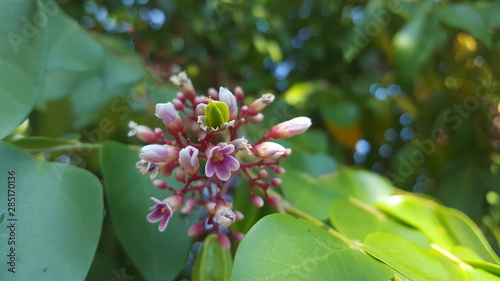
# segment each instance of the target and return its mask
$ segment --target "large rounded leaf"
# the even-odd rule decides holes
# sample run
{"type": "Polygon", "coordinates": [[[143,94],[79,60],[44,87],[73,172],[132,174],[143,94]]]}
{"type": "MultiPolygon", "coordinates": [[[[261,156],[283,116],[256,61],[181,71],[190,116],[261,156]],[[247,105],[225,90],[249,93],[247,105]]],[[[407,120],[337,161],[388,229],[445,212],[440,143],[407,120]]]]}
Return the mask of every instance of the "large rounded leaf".
{"type": "Polygon", "coordinates": [[[132,261],[142,274],[146,280],[173,280],[177,275],[186,261],[190,247],[190,238],[187,234],[189,224],[180,218],[177,214],[171,219],[165,232],[159,232],[157,224],[151,224],[146,219],[149,209],[155,203],[149,199],[153,196],[162,199],[170,195],[169,191],[159,190],[153,186],[148,176],[140,174],[135,164],[139,159],[138,152],[129,148],[125,145],[114,142],[109,142],[104,144],[102,152],[102,166],[104,174],[106,195],[108,199],[111,216],[115,229],[120,240],[132,261]]]}
{"type": "Polygon", "coordinates": [[[41,91],[45,64],[46,50],[46,24],[47,18],[59,9],[57,5],[50,1],[14,0],[5,0],[0,2],[0,17],[4,22],[0,27],[0,68],[3,72],[0,76],[0,118],[2,122],[0,129],[0,139],[6,136],[25,120],[32,109],[41,91]]]}
{"type": "Polygon", "coordinates": [[[306,280],[375,281],[380,280],[387,281],[393,277],[393,272],[387,267],[361,251],[350,246],[321,228],[301,219],[297,219],[289,215],[275,214],[263,218],[251,229],[242,241],[236,253],[231,280],[239,281],[244,280],[306,280]]]}
{"type": "Polygon", "coordinates": [[[6,211],[6,217],[2,224],[2,242],[4,237],[12,237],[8,246],[5,242],[0,243],[2,267],[0,271],[0,280],[84,280],[92,262],[100,237],[103,215],[102,187],[98,179],[90,173],[80,168],[42,161],[12,145],[0,142],[0,171],[3,183],[0,192],[0,209],[6,211]],[[6,255],[16,256],[10,265],[5,262],[13,260],[6,255]],[[16,273],[8,272],[9,267],[14,269],[16,273]]]}

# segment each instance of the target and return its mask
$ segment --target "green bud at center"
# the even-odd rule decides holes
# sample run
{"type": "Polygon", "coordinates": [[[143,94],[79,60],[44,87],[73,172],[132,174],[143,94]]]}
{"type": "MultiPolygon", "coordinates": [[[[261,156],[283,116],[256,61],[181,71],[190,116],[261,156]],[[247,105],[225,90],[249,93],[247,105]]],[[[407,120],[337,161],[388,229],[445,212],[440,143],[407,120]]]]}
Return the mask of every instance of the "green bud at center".
{"type": "Polygon", "coordinates": [[[224,123],[228,122],[229,118],[229,110],[228,105],[223,102],[217,101],[211,100],[213,99],[208,99],[208,104],[205,109],[205,121],[207,125],[208,126],[212,128],[218,128],[224,123]]]}

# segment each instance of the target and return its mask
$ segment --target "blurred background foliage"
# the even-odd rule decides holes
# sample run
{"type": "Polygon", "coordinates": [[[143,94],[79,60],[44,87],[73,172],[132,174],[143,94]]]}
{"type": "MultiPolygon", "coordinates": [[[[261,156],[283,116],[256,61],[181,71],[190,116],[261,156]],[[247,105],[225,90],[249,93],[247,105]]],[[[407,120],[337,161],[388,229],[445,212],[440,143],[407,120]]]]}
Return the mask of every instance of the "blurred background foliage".
{"type": "MultiPolygon", "coordinates": [[[[76,1],[59,0],[60,7],[84,27],[95,32],[88,35],[61,16],[49,23],[49,55],[44,89],[30,120],[30,134],[95,142],[112,139],[127,143],[135,142],[126,137],[127,123],[132,119],[142,124],[161,125],[152,113],[154,102],[171,100],[177,92],[168,84],[168,76],[185,69],[199,92],[222,85],[231,89],[240,84],[250,99],[264,92],[272,92],[281,98],[267,112],[268,123],[283,121],[299,113],[313,118],[313,131],[292,141],[296,152],[285,165],[290,171],[303,170],[315,177],[331,172],[344,165],[357,165],[387,176],[398,188],[435,197],[446,205],[463,211],[479,225],[497,252],[500,235],[500,153],[500,83],[497,79],[500,65],[500,4],[495,1],[410,1],[396,0],[344,1],[310,0],[273,1],[213,0],[204,1],[138,0],[76,1]]],[[[81,154],[87,168],[99,174],[94,153],[81,154]]],[[[105,222],[103,236],[113,237],[111,229],[105,222]]],[[[100,251],[115,246],[111,243],[99,247],[100,251]]],[[[78,160],[71,157],[65,160],[79,165],[78,160]]],[[[105,256],[93,265],[105,264],[105,256]]],[[[284,175],[284,184],[292,181],[284,175]]]]}

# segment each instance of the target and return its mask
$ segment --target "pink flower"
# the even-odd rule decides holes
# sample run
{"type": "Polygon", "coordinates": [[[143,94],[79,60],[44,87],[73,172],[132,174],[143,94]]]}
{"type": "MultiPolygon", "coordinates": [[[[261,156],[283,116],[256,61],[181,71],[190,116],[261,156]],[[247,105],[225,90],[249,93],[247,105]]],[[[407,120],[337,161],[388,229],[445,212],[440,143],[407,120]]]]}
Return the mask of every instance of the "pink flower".
{"type": "Polygon", "coordinates": [[[188,146],[184,148],[179,152],[179,163],[182,168],[186,173],[187,174],[192,176],[193,175],[197,174],[199,170],[199,161],[197,155],[198,157],[199,150],[191,146],[188,146]]]}
{"type": "Polygon", "coordinates": [[[129,137],[136,135],[142,141],[148,143],[152,143],[157,141],[158,139],[156,135],[152,129],[148,127],[143,125],[139,125],[133,121],[129,121],[129,128],[131,129],[128,134],[129,137]]]}
{"type": "Polygon", "coordinates": [[[236,219],[236,215],[235,214],[228,205],[224,204],[218,204],[215,210],[215,219],[216,223],[224,227],[228,227],[233,223],[234,223],[236,219]]]}
{"type": "Polygon", "coordinates": [[[267,159],[277,159],[281,157],[285,154],[286,150],[283,146],[277,143],[271,142],[264,142],[255,146],[252,150],[252,151],[256,157],[267,159]]]}
{"type": "Polygon", "coordinates": [[[205,173],[207,177],[212,177],[215,173],[218,178],[224,181],[228,180],[231,176],[231,172],[239,170],[240,164],[233,156],[229,155],[234,152],[235,148],[232,144],[221,143],[207,150],[207,158],[208,160],[205,169],[205,173]]]}
{"type": "Polygon", "coordinates": [[[177,159],[179,154],[179,148],[170,145],[150,144],[152,145],[147,145],[142,148],[140,156],[144,161],[158,164],[162,164],[170,162],[177,159]]]}
{"type": "Polygon", "coordinates": [[[311,119],[307,117],[297,117],[290,120],[283,122],[272,127],[270,131],[266,135],[266,137],[275,138],[288,138],[301,133],[305,132],[311,125],[311,119]]]}
{"type": "Polygon", "coordinates": [[[176,194],[166,198],[162,201],[154,197],[150,197],[156,204],[149,209],[154,211],[147,215],[147,220],[151,223],[155,223],[160,221],[158,229],[163,232],[166,228],[170,219],[174,213],[179,209],[183,202],[183,196],[176,194]]]}
{"type": "Polygon", "coordinates": [[[247,112],[249,115],[254,116],[261,112],[265,107],[274,101],[274,95],[270,94],[265,94],[248,106],[247,112]]]}
{"type": "Polygon", "coordinates": [[[237,150],[245,151],[248,154],[252,154],[251,151],[252,147],[249,143],[248,145],[248,140],[243,137],[231,141],[237,150]]]}
{"type": "Polygon", "coordinates": [[[170,81],[177,86],[182,93],[187,99],[192,100],[195,98],[196,94],[193,86],[191,81],[188,77],[186,73],[187,72],[181,72],[176,75],[170,77],[170,81]]]}

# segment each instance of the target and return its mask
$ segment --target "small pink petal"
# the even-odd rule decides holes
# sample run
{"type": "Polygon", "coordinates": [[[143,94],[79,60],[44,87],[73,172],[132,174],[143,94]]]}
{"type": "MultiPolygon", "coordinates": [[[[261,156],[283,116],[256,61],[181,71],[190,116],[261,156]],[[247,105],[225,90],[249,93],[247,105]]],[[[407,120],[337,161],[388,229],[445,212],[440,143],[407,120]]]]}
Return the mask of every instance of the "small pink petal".
{"type": "Polygon", "coordinates": [[[172,215],[170,211],[167,211],[167,212],[160,223],[158,227],[158,228],[161,232],[165,231],[165,230],[172,215]]]}
{"type": "Polygon", "coordinates": [[[225,155],[224,158],[224,162],[226,166],[227,166],[230,171],[237,171],[240,167],[240,163],[233,157],[229,155],[225,155]]]}
{"type": "Polygon", "coordinates": [[[218,152],[225,154],[229,154],[234,152],[235,148],[234,145],[230,144],[226,146],[221,148],[218,152]]]}
{"type": "Polygon", "coordinates": [[[215,166],[215,171],[218,178],[224,181],[228,180],[231,176],[231,172],[224,162],[220,162],[222,163],[217,163],[215,166]]]}
{"type": "Polygon", "coordinates": [[[160,221],[164,215],[161,210],[162,209],[158,208],[157,209],[149,214],[148,213],[147,219],[150,223],[154,223],[160,221]]]}
{"type": "Polygon", "coordinates": [[[214,162],[210,159],[209,159],[206,164],[205,169],[205,173],[207,177],[212,177],[215,171],[214,162]]]}

